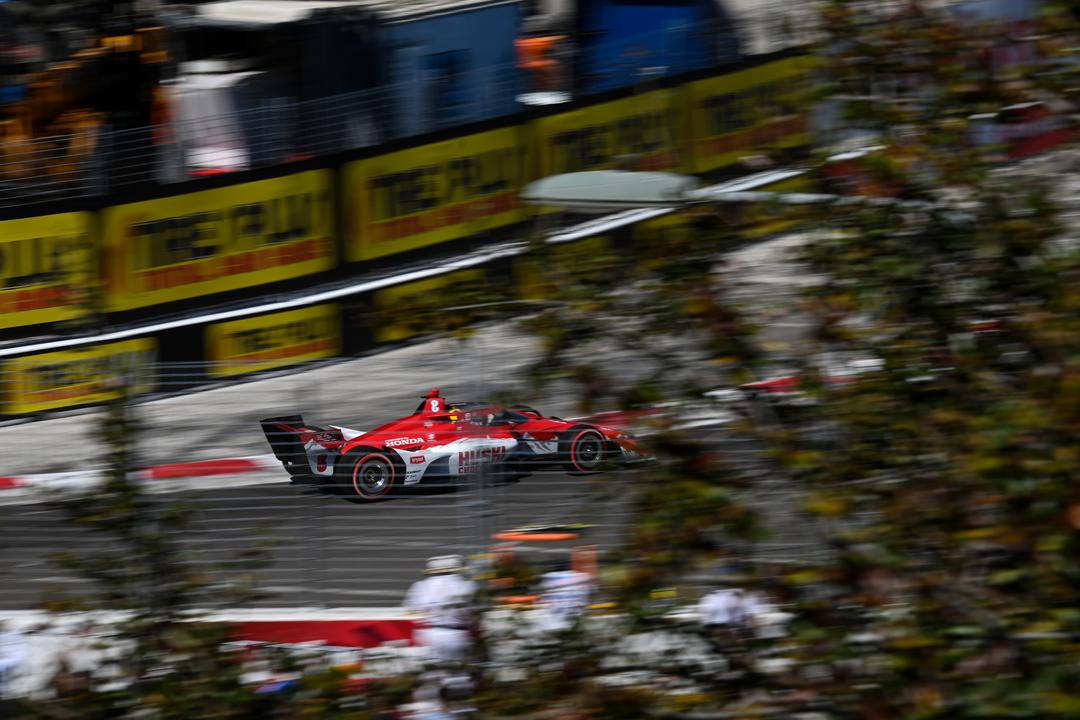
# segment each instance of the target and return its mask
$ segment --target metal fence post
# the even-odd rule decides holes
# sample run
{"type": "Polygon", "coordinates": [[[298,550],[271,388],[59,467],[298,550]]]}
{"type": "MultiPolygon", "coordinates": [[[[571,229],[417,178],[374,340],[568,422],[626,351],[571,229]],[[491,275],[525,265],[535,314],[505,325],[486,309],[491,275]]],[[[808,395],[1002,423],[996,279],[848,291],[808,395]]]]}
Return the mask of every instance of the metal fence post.
{"type": "Polygon", "coordinates": [[[107,168],[112,164],[109,160],[114,152],[114,132],[110,125],[104,125],[99,129],[98,141],[95,149],[90,157],[87,177],[85,185],[87,194],[93,196],[105,195],[109,189],[107,178],[107,168]]]}
{"type": "Polygon", "coordinates": [[[290,119],[292,114],[290,110],[291,99],[286,97],[277,97],[264,100],[261,108],[265,118],[262,124],[262,140],[266,146],[261,152],[254,153],[254,159],[251,166],[269,165],[284,162],[290,153],[290,149],[295,152],[297,148],[290,148],[290,119]]]}
{"type": "Polygon", "coordinates": [[[156,170],[155,174],[157,182],[163,184],[178,183],[185,179],[185,173],[183,152],[180,142],[179,135],[171,125],[163,125],[168,135],[164,141],[159,142],[155,145],[156,149],[154,163],[156,170]]]}

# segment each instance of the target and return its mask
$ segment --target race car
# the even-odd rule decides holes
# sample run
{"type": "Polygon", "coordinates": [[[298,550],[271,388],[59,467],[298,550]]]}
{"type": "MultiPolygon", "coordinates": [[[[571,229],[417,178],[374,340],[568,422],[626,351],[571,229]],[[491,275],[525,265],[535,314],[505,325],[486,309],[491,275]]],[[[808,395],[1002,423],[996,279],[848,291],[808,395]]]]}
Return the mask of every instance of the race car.
{"type": "Polygon", "coordinates": [[[448,403],[435,388],[426,395],[413,414],[366,432],[333,425],[325,427],[305,424],[301,415],[262,419],[261,425],[273,452],[293,479],[328,479],[339,493],[358,501],[376,501],[389,495],[396,488],[424,484],[454,482],[482,471],[517,479],[542,466],[559,466],[573,474],[595,473],[610,462],[628,463],[644,459],[631,435],[619,429],[593,423],[546,416],[527,406],[504,407],[484,402],[448,403]]]}

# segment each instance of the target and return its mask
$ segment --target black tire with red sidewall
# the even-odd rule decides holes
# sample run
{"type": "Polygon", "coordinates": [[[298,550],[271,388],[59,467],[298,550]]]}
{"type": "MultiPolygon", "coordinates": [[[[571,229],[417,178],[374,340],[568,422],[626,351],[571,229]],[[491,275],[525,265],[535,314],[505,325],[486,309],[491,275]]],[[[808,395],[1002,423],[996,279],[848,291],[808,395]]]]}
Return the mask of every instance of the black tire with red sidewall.
{"type": "Polygon", "coordinates": [[[335,471],[335,485],[337,492],[353,502],[372,502],[388,498],[404,480],[405,468],[399,456],[393,452],[370,447],[355,447],[339,459],[335,471]]]}
{"type": "Polygon", "coordinates": [[[609,443],[600,431],[592,427],[586,426],[575,426],[563,434],[559,442],[559,453],[560,461],[566,471],[572,474],[586,474],[598,472],[610,455],[609,443]]]}

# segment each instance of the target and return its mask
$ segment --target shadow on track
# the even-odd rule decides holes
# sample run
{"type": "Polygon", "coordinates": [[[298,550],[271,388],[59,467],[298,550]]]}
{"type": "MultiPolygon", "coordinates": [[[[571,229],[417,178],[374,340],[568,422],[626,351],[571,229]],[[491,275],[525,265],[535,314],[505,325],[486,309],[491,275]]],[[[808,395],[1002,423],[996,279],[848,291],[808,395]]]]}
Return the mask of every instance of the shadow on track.
{"type": "MultiPolygon", "coordinates": [[[[335,486],[331,479],[310,476],[302,478],[294,476],[290,480],[291,486],[300,489],[304,496],[324,496],[337,498],[355,505],[372,505],[415,497],[426,497],[456,494],[460,491],[466,492],[475,491],[481,488],[481,482],[452,482],[393,488],[386,497],[373,500],[367,500],[342,492],[340,488],[335,486]]],[[[517,476],[506,478],[489,478],[482,480],[482,487],[486,489],[516,485],[523,479],[517,476]]]]}

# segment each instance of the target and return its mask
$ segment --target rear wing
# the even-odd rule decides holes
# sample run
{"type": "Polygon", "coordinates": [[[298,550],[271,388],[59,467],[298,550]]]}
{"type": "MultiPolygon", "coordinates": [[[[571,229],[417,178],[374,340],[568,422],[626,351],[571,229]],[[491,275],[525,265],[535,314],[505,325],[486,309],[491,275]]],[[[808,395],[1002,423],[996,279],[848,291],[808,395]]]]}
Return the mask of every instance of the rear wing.
{"type": "Polygon", "coordinates": [[[310,435],[321,430],[317,428],[310,428],[305,426],[301,415],[267,418],[260,421],[264,433],[274,454],[290,473],[303,472],[308,463],[302,435],[306,434],[310,435]]]}

